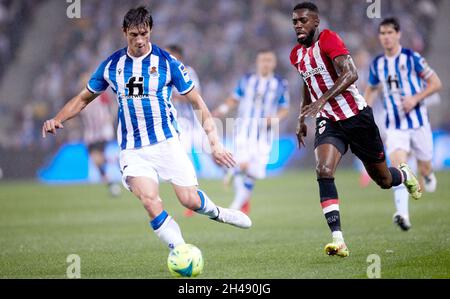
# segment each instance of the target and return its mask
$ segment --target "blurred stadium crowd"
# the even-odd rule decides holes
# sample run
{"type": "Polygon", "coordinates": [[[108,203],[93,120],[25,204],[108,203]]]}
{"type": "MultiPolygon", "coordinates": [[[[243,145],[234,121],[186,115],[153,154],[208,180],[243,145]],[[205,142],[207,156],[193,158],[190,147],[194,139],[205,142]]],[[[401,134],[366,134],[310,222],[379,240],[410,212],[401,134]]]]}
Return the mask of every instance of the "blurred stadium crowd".
{"type": "Polygon", "coordinates": [[[23,36],[23,32],[27,24],[26,20],[31,16],[32,12],[38,3],[38,1],[30,0],[15,1],[13,0],[2,0],[0,3],[0,65],[2,66],[0,69],[0,79],[5,68],[14,57],[14,49],[18,47],[23,36]]]}
{"type": "MultiPolygon", "coordinates": [[[[153,11],[154,25],[151,41],[162,47],[176,42],[185,48],[185,63],[194,67],[199,75],[205,100],[211,109],[215,107],[231,93],[238,78],[252,69],[256,50],[263,48],[271,48],[275,50],[279,59],[278,72],[289,80],[292,102],[292,113],[282,129],[294,133],[300,98],[300,79],[289,63],[289,53],[296,42],[290,19],[294,2],[290,0],[245,0],[219,1],[195,0],[182,1],[167,0],[163,1],[145,1],[153,11]]],[[[72,121],[62,140],[44,142],[40,136],[42,121],[51,116],[68,100],[80,90],[81,84],[79,79],[84,72],[92,72],[101,61],[114,51],[125,46],[125,41],[121,33],[122,17],[129,8],[144,2],[136,0],[119,1],[89,0],[82,2],[81,19],[68,20],[49,56],[51,60],[42,64],[42,70],[31,83],[30,96],[20,111],[14,111],[14,123],[9,125],[16,130],[3,130],[4,136],[0,136],[0,146],[4,148],[21,148],[25,147],[40,148],[52,146],[49,142],[62,142],[81,139],[82,126],[79,120],[72,121]]],[[[369,19],[366,14],[368,3],[362,0],[326,1],[315,1],[321,9],[321,28],[330,28],[341,35],[352,53],[360,72],[359,89],[363,91],[368,74],[368,67],[373,55],[380,52],[376,31],[380,19],[369,19]]],[[[439,0],[398,0],[382,2],[382,17],[396,15],[401,21],[403,36],[403,44],[426,55],[428,42],[439,0]]],[[[24,1],[2,0],[0,5],[0,80],[20,44],[24,31],[32,21],[34,8],[43,1],[24,1]]],[[[0,107],[0,111],[8,111],[7,107],[0,107]]]]}

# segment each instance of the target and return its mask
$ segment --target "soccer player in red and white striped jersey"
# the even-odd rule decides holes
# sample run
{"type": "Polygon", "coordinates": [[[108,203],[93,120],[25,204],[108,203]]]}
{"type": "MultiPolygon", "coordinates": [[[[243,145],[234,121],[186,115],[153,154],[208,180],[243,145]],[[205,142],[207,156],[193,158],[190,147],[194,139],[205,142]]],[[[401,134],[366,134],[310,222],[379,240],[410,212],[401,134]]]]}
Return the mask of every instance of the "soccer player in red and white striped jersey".
{"type": "Polygon", "coordinates": [[[298,43],[293,49],[290,56],[291,63],[299,72],[304,82],[303,99],[297,130],[299,146],[305,145],[304,138],[307,132],[307,128],[304,122],[306,117],[316,117],[315,151],[317,179],[319,185],[321,205],[326,219],[332,233],[333,241],[325,246],[326,254],[344,257],[349,256],[349,251],[345,243],[341,229],[338,194],[334,181],[334,176],[337,166],[349,147],[356,156],[364,163],[366,169],[373,180],[383,189],[388,189],[404,183],[413,198],[418,199],[421,195],[420,186],[414,174],[406,164],[402,164],[399,168],[387,167],[385,159],[384,147],[370,107],[359,93],[354,83],[358,78],[357,71],[351,56],[344,43],[336,33],[327,29],[319,30],[320,21],[318,8],[314,3],[304,2],[294,6],[292,19],[298,43]]]}
{"type": "MultiPolygon", "coordinates": [[[[325,29],[318,35],[318,41],[314,43],[308,48],[300,44],[295,47],[291,53],[291,63],[295,66],[302,76],[311,94],[314,102],[318,100],[334,86],[338,76],[333,64],[334,59],[340,56],[350,55],[343,42],[335,32],[325,29]]],[[[334,121],[344,120],[356,115],[367,106],[365,100],[359,93],[355,85],[353,83],[334,97],[329,99],[324,105],[323,110],[319,112],[320,116],[328,118],[334,121]]]]}

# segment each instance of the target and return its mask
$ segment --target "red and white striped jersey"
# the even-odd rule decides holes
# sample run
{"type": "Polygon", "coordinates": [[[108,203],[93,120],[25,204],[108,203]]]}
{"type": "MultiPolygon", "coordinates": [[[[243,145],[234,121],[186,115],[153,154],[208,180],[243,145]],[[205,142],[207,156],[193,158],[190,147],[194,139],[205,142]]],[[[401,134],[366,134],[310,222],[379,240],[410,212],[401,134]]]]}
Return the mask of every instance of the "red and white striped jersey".
{"type": "Polygon", "coordinates": [[[109,95],[106,92],[101,94],[98,98],[93,101],[82,111],[81,115],[84,126],[84,140],[87,145],[98,142],[109,141],[114,140],[114,119],[112,114],[112,110],[110,106],[112,102],[109,95]]]}
{"type": "MultiPolygon", "coordinates": [[[[337,72],[332,62],[336,57],[350,54],[341,38],[333,31],[326,29],[320,33],[318,40],[311,47],[307,48],[299,44],[292,51],[290,57],[291,63],[298,70],[310,92],[312,102],[316,101],[334,85],[337,80],[338,76],[337,72]]],[[[353,83],[343,92],[334,98],[329,99],[322,110],[316,117],[325,117],[333,121],[345,120],[358,114],[360,110],[367,106],[366,102],[353,83]]]]}

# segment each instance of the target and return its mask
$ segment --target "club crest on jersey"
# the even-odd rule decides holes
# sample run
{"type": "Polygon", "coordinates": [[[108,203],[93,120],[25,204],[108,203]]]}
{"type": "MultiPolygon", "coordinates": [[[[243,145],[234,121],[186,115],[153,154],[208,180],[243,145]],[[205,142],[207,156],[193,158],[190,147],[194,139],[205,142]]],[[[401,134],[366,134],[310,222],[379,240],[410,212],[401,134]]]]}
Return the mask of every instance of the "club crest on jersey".
{"type": "Polygon", "coordinates": [[[319,123],[318,128],[319,135],[320,135],[325,131],[326,127],[326,122],[327,121],[323,120],[319,123]]]}
{"type": "Polygon", "coordinates": [[[150,78],[151,77],[155,78],[159,77],[159,74],[157,70],[157,67],[153,66],[152,66],[149,71],[150,78]]]}

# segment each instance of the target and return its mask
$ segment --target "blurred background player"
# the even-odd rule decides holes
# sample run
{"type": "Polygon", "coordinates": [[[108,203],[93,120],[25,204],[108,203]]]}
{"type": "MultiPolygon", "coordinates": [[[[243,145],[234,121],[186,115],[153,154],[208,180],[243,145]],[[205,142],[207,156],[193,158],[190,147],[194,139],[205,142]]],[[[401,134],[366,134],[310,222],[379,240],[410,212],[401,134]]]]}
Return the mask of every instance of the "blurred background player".
{"type": "MultiPolygon", "coordinates": [[[[418,53],[410,49],[402,47],[400,43],[401,35],[400,25],[396,18],[387,18],[379,24],[379,40],[384,50],[384,54],[377,56],[371,65],[368,85],[365,92],[365,99],[369,105],[373,105],[381,84],[384,98],[386,137],[386,148],[392,166],[397,167],[402,163],[407,162],[410,154],[414,155],[425,191],[433,193],[436,189],[437,181],[432,167],[433,147],[432,133],[424,100],[439,91],[442,85],[438,76],[428,65],[424,58],[418,53]]],[[[400,185],[394,188],[394,199],[396,210],[394,217],[394,223],[398,224],[402,230],[407,231],[411,226],[408,207],[408,192],[404,186],[400,185]]]]}
{"type": "MultiPolygon", "coordinates": [[[[83,123],[83,138],[88,150],[90,158],[99,171],[102,181],[107,184],[109,191],[112,196],[118,196],[121,191],[121,187],[108,176],[107,171],[107,161],[105,153],[106,146],[109,142],[113,141],[115,137],[114,130],[114,120],[112,108],[112,102],[109,94],[105,92],[100,95],[98,100],[93,102],[84,109],[80,115],[83,123]]],[[[89,81],[89,74],[85,73],[82,76],[83,87],[89,81]]]]}
{"type": "Polygon", "coordinates": [[[335,172],[342,157],[350,147],[353,153],[361,160],[372,179],[383,189],[389,189],[404,183],[414,198],[418,199],[421,195],[419,183],[407,164],[401,164],[399,168],[393,167],[388,168],[386,164],[383,143],[371,109],[359,93],[354,83],[359,78],[352,58],[342,39],[333,31],[327,29],[320,31],[319,26],[320,22],[319,11],[316,5],[310,2],[304,2],[294,6],[292,20],[298,43],[292,50],[290,58],[292,64],[300,74],[304,82],[303,99],[297,130],[299,146],[305,145],[304,139],[307,133],[305,117],[312,117],[316,118],[315,150],[317,179],[319,186],[321,206],[328,225],[332,233],[332,242],[325,246],[325,251],[328,255],[349,256],[349,251],[344,240],[341,228],[338,193],[334,180],[335,172]]]}
{"type": "Polygon", "coordinates": [[[234,175],[234,186],[235,196],[230,208],[239,209],[248,214],[250,200],[256,179],[264,179],[273,139],[273,130],[278,130],[279,121],[287,117],[290,99],[287,81],[274,73],[277,63],[275,53],[271,50],[260,50],[256,58],[256,72],[245,75],[239,81],[233,95],[226,99],[212,114],[216,117],[222,117],[238,105],[238,117],[235,124],[235,157],[238,167],[229,171],[226,176],[225,183],[229,182],[234,175]]]}
{"type": "Polygon", "coordinates": [[[232,155],[226,151],[220,141],[215,124],[202,98],[195,88],[184,65],[168,53],[149,41],[153,26],[153,19],[148,9],[141,6],[129,10],[124,17],[122,26],[123,34],[127,41],[127,46],[115,52],[103,61],[93,74],[86,87],[74,97],[51,119],[45,121],[42,127],[42,135],[45,139],[47,133],[56,134],[56,129],[63,129],[63,122],[74,117],[110,86],[116,94],[119,105],[118,140],[120,147],[120,164],[123,185],[140,200],[150,219],[150,225],[156,235],[170,250],[185,242],[177,222],[165,211],[159,193],[159,178],[171,183],[177,197],[182,205],[208,217],[212,220],[242,228],[248,228],[252,225],[250,218],[241,212],[216,206],[206,193],[198,188],[198,183],[194,168],[178,139],[178,135],[173,125],[173,115],[168,105],[170,101],[170,90],[174,87],[182,94],[186,96],[194,107],[201,112],[202,125],[208,136],[214,159],[219,165],[230,167],[235,165],[232,155]]]}
{"type": "MultiPolygon", "coordinates": [[[[196,116],[192,106],[186,98],[178,93],[180,92],[174,90],[172,94],[172,101],[176,112],[177,122],[180,133],[180,139],[188,154],[202,146],[201,142],[205,136],[202,126],[196,116]]],[[[166,46],[166,50],[178,60],[184,61],[183,53],[184,53],[183,49],[180,45],[174,44],[166,46]]],[[[190,66],[186,64],[186,68],[197,90],[201,92],[200,82],[196,71],[190,66]]]]}
{"type": "MultiPolygon", "coordinates": [[[[192,162],[194,163],[193,155],[199,150],[203,150],[203,141],[208,139],[207,138],[192,106],[186,98],[177,91],[175,89],[172,94],[172,101],[174,110],[173,110],[177,120],[177,129],[180,134],[180,140],[185,149],[186,153],[190,156],[192,162]]],[[[166,47],[166,50],[178,60],[184,61],[184,50],[179,44],[171,44],[166,47]]],[[[201,93],[201,88],[198,76],[195,70],[190,66],[186,64],[186,68],[197,90],[201,93]]],[[[194,213],[191,209],[186,209],[183,214],[188,217],[194,215],[194,213]]]]}

